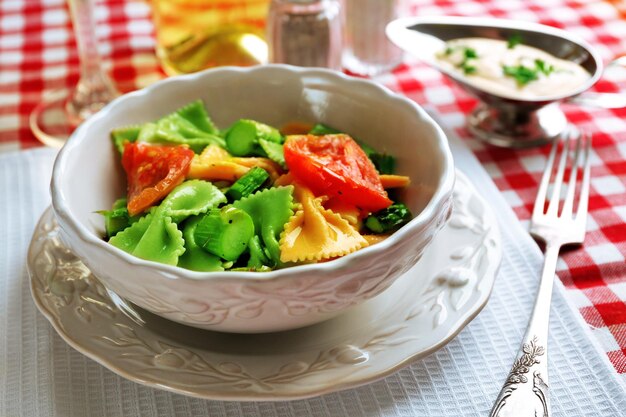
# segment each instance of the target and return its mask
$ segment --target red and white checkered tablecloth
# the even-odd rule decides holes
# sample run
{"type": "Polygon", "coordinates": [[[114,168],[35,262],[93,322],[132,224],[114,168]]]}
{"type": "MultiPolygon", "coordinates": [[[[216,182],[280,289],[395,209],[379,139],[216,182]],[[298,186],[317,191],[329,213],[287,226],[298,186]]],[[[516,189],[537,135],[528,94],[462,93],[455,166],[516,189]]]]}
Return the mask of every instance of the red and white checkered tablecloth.
{"type": "MultiPolygon", "coordinates": [[[[578,308],[618,373],[626,377],[626,110],[602,110],[564,105],[568,120],[593,135],[592,176],[588,233],[583,247],[563,254],[558,263],[558,274],[568,289],[569,298],[578,308]]],[[[76,85],[78,75],[78,59],[65,0],[1,0],[0,5],[0,151],[40,146],[28,128],[28,115],[46,90],[76,85]]],[[[445,123],[466,139],[522,222],[528,222],[539,181],[549,149],[543,148],[519,151],[499,149],[487,146],[471,138],[464,127],[464,118],[477,102],[436,71],[408,57],[405,64],[390,74],[379,77],[379,81],[420,103],[435,107],[445,123]]],[[[447,15],[490,16],[537,22],[566,29],[582,37],[594,46],[606,61],[618,55],[626,54],[626,2],[622,0],[480,0],[463,1],[442,0],[412,0],[413,13],[419,15],[447,15]]],[[[96,10],[100,52],[120,90],[125,92],[145,86],[164,76],[158,65],[154,52],[154,34],[148,3],[140,0],[103,0],[98,2],[96,10]]],[[[626,69],[620,79],[602,80],[594,87],[599,91],[613,92],[626,88],[626,69]]]]}

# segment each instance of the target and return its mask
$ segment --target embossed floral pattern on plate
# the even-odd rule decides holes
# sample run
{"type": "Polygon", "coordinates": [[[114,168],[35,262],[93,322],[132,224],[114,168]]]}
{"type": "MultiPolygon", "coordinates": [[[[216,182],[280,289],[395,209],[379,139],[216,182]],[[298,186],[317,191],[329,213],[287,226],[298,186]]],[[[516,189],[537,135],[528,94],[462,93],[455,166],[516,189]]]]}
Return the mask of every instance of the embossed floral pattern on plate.
{"type": "Polygon", "coordinates": [[[281,333],[250,335],[227,334],[196,329],[174,323],[128,305],[104,288],[88,269],[67,250],[58,237],[58,229],[51,210],[46,211],[36,229],[29,252],[28,262],[33,297],[38,307],[68,343],[122,376],[144,384],[198,397],[227,400],[270,400],[303,398],[360,385],[382,377],[439,348],[453,338],[483,307],[491,291],[501,256],[501,242],[493,214],[463,174],[458,173],[453,201],[454,209],[449,222],[436,237],[420,262],[382,294],[332,320],[305,328],[281,333]]]}

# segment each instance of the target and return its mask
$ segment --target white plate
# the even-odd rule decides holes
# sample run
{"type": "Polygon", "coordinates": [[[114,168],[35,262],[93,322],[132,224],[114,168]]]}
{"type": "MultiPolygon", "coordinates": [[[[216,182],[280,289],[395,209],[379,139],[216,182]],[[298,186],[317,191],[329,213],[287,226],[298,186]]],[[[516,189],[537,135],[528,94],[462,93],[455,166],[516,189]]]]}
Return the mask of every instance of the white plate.
{"type": "Polygon", "coordinates": [[[134,307],[130,307],[113,294],[109,293],[80,261],[58,239],[58,228],[50,208],[44,213],[35,230],[28,254],[28,264],[34,301],[58,332],[71,346],[125,378],[150,386],[206,399],[233,400],[282,400],[304,398],[353,387],[379,379],[440,348],[452,339],[484,306],[492,289],[501,258],[501,241],[494,215],[463,174],[457,172],[457,182],[454,193],[454,210],[450,221],[436,237],[420,262],[382,294],[334,319],[302,329],[279,333],[252,335],[227,334],[200,330],[171,322],[134,307]]]}

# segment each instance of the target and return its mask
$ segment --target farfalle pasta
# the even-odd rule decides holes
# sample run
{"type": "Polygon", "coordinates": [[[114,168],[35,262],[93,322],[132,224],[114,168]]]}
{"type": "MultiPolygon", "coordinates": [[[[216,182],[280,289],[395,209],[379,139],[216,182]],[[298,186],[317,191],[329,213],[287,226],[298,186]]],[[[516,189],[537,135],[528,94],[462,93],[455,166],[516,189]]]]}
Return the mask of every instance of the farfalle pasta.
{"type": "Polygon", "coordinates": [[[369,244],[352,225],[338,214],[323,207],[322,203],[323,197],[315,197],[308,187],[296,183],[295,190],[296,198],[300,203],[299,208],[296,213],[286,224],[280,240],[280,258],[282,262],[318,261],[346,255],[369,244]]]}
{"type": "Polygon", "coordinates": [[[380,241],[410,220],[411,214],[407,207],[396,199],[394,190],[409,185],[409,178],[395,173],[395,159],[356,141],[348,135],[323,125],[290,124],[286,135],[276,128],[255,120],[240,119],[222,131],[215,126],[201,101],[196,101],[158,120],[114,130],[111,135],[127,177],[127,194],[116,201],[111,209],[102,211],[108,242],[120,249],[140,258],[202,272],[233,270],[266,271],[306,263],[323,262],[343,256],[380,241]]]}

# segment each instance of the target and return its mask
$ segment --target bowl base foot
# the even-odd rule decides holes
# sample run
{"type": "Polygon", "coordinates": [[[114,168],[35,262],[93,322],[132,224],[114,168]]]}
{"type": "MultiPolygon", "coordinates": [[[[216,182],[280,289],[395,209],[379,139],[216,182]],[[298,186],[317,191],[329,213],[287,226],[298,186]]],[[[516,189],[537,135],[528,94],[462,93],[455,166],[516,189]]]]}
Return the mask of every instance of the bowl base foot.
{"type": "Polygon", "coordinates": [[[492,107],[481,103],[468,117],[468,128],[472,135],[481,140],[495,146],[507,148],[526,148],[540,146],[551,142],[563,132],[567,125],[567,121],[563,112],[555,105],[550,105],[534,110],[520,110],[514,107],[492,107]]]}

